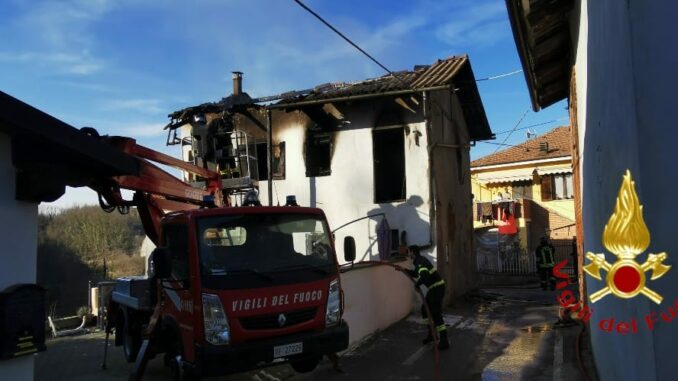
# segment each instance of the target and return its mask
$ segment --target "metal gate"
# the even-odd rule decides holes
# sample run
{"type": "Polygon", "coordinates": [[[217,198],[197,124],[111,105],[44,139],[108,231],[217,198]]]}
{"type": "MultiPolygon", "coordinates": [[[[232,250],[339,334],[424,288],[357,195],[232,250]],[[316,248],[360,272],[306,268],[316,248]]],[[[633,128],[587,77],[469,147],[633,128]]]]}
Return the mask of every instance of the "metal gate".
{"type": "MultiPolygon", "coordinates": [[[[533,250],[529,250],[522,248],[518,235],[507,235],[499,234],[496,228],[477,230],[475,233],[476,244],[477,266],[479,272],[521,275],[531,275],[537,273],[536,257],[533,250]]],[[[573,246],[570,240],[565,240],[554,243],[555,252],[554,259],[556,264],[566,259],[568,264],[560,271],[572,276],[576,276],[574,259],[572,255],[573,246]]]]}
{"type": "Polygon", "coordinates": [[[508,235],[498,234],[498,229],[493,228],[476,231],[476,243],[477,267],[480,272],[509,274],[522,275],[536,274],[536,260],[534,255],[530,255],[527,250],[521,247],[518,235],[508,235]]]}
{"type": "Polygon", "coordinates": [[[573,250],[577,249],[572,245],[573,240],[562,240],[559,242],[554,242],[553,245],[555,249],[554,261],[557,264],[566,259],[567,263],[560,271],[567,274],[571,276],[576,276],[575,268],[576,264],[576,256],[573,256],[573,250]]]}

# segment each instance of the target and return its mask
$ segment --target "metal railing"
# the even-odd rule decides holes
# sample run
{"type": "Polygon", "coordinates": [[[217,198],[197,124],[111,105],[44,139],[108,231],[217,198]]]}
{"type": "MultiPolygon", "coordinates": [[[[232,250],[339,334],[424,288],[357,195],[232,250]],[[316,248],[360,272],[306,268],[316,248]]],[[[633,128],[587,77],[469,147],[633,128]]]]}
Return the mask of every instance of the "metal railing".
{"type": "MultiPolygon", "coordinates": [[[[529,252],[525,249],[520,247],[519,243],[515,242],[507,245],[497,245],[495,250],[477,250],[477,267],[479,272],[519,275],[532,275],[537,273],[536,257],[533,252],[529,252]]],[[[575,266],[573,261],[571,244],[554,245],[555,249],[554,260],[556,264],[564,260],[568,260],[566,265],[560,271],[574,277],[575,273],[575,266]]]]}
{"type": "Polygon", "coordinates": [[[515,245],[507,245],[503,246],[499,245],[496,251],[492,251],[478,252],[477,259],[478,270],[483,272],[523,275],[536,274],[536,258],[525,250],[515,245]]]}

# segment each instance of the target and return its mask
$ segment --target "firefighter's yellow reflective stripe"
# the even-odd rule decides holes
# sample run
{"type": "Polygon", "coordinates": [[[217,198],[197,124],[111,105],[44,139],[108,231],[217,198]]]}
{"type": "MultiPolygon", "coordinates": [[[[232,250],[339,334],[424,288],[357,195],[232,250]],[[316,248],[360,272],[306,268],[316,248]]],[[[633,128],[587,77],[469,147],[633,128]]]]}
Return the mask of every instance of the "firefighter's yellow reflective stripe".
{"type": "Polygon", "coordinates": [[[440,325],[436,326],[436,330],[439,332],[445,331],[446,329],[446,328],[445,324],[440,325]]]}
{"type": "Polygon", "coordinates": [[[423,272],[430,272],[429,269],[425,268],[426,267],[422,267],[417,270],[417,271],[420,275],[423,272]]]}
{"type": "Polygon", "coordinates": [[[431,289],[438,286],[443,286],[445,284],[444,280],[439,280],[441,281],[436,282],[429,287],[429,289],[431,289]]]}

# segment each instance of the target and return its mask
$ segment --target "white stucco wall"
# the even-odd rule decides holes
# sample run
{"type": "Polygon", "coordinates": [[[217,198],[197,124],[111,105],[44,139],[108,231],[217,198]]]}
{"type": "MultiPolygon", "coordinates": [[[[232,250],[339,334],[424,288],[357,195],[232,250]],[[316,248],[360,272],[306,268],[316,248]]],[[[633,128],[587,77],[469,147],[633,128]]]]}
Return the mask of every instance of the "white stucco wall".
{"type": "MultiPolygon", "coordinates": [[[[652,236],[648,252],[667,252],[669,256],[665,263],[675,266],[663,277],[646,284],[664,297],[664,303],[657,305],[641,295],[627,300],[609,296],[592,305],[591,338],[597,367],[601,380],[662,380],[675,379],[678,369],[675,359],[675,343],[678,338],[678,321],[662,322],[651,332],[643,320],[649,312],[666,312],[676,301],[678,291],[678,243],[675,239],[675,207],[672,203],[673,190],[678,188],[678,179],[675,175],[675,93],[678,86],[678,51],[672,48],[678,28],[675,23],[676,5],[669,1],[613,0],[583,0],[580,18],[576,62],[579,135],[582,158],[583,223],[585,234],[584,251],[605,252],[600,235],[612,212],[624,171],[630,169],[636,182],[636,190],[643,205],[644,218],[652,236]],[[603,332],[598,327],[599,320],[611,317],[618,321],[638,320],[639,333],[630,335],[603,332]]],[[[604,287],[604,283],[587,276],[587,290],[589,294],[604,287]]],[[[617,258],[608,253],[607,258],[610,263],[617,258]]],[[[636,259],[642,263],[646,257],[644,253],[636,259]]]]}
{"type": "MultiPolygon", "coordinates": [[[[335,136],[330,176],[312,178],[306,177],[303,155],[304,130],[301,125],[287,128],[278,135],[280,140],[285,142],[286,170],[285,180],[274,180],[273,195],[274,206],[279,201],[283,206],[286,195],[296,195],[299,205],[323,208],[332,229],[355,219],[378,213],[385,213],[391,229],[407,230],[408,244],[426,245],[430,243],[429,199],[428,158],[425,144],[426,140],[426,131],[422,123],[409,126],[411,130],[418,130],[421,134],[419,147],[414,142],[414,132],[405,137],[406,163],[406,180],[407,202],[383,204],[374,204],[373,180],[372,130],[368,128],[338,132],[335,136]]],[[[350,235],[356,239],[357,253],[357,260],[378,259],[376,240],[376,227],[381,219],[375,218],[361,221],[346,227],[337,232],[337,252],[343,254],[343,237],[350,235]]],[[[259,183],[260,199],[265,203],[268,197],[266,180],[259,183]]]]}
{"type": "MultiPolygon", "coordinates": [[[[374,204],[373,182],[372,130],[368,128],[338,132],[335,136],[330,176],[311,178],[306,177],[303,156],[304,127],[300,125],[287,128],[277,134],[279,140],[285,142],[286,168],[285,180],[274,180],[273,202],[284,204],[286,195],[295,195],[300,205],[323,208],[332,229],[358,218],[377,213],[385,213],[391,228],[407,231],[408,244],[429,245],[431,224],[428,216],[429,208],[428,155],[426,149],[426,131],[423,124],[409,125],[411,131],[418,130],[421,134],[418,147],[415,142],[414,133],[405,136],[405,149],[407,202],[380,204],[374,204]]],[[[413,290],[411,282],[391,268],[377,267],[350,271],[342,276],[342,280],[346,301],[346,318],[350,327],[350,339],[352,343],[405,317],[413,309],[413,290]]],[[[336,232],[336,243],[339,260],[343,263],[343,238],[349,235],[355,237],[357,250],[356,262],[363,260],[378,260],[376,229],[381,217],[357,222],[336,232]]],[[[268,198],[266,180],[259,183],[261,200],[265,203],[268,198]]],[[[435,264],[436,253],[434,248],[427,253],[435,264]]]]}
{"type": "MultiPolygon", "coordinates": [[[[2,245],[0,252],[0,291],[16,283],[35,283],[36,279],[37,244],[37,222],[38,208],[36,204],[15,201],[15,170],[11,161],[11,142],[8,136],[0,133],[0,241],[2,245]]],[[[12,360],[0,361],[0,380],[33,380],[34,357],[30,356],[12,360]]]]}
{"type": "Polygon", "coordinates": [[[384,329],[408,315],[413,310],[413,301],[419,302],[413,294],[412,282],[400,273],[387,266],[381,266],[361,269],[356,269],[342,274],[342,285],[345,295],[345,308],[344,319],[349,323],[349,344],[353,345],[378,330],[384,329]]]}

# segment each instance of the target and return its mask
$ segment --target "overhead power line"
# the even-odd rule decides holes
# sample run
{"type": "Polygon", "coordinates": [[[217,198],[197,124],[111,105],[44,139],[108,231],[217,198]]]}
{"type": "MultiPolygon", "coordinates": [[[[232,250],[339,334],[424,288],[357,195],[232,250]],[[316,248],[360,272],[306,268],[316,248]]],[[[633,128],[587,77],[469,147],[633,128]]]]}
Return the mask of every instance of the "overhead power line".
{"type": "MultiPolygon", "coordinates": [[[[404,83],[403,79],[396,74],[359,46],[335,27],[332,25],[321,16],[306,5],[300,0],[292,0],[305,10],[312,15],[351,45],[376,64],[395,78],[404,83]]],[[[520,69],[514,71],[478,79],[475,80],[478,82],[494,80],[517,74],[524,71],[520,69]]]]}
{"type": "MultiPolygon", "coordinates": [[[[514,126],[512,130],[509,133],[504,139],[502,142],[502,144],[506,143],[506,142],[511,135],[525,118],[530,109],[530,107],[528,107],[514,126]]],[[[501,147],[497,147],[497,149],[492,153],[496,153],[500,148],[501,147]]]]}
{"type": "Polygon", "coordinates": [[[513,131],[518,131],[541,126],[569,119],[569,117],[564,117],[556,119],[540,123],[530,125],[519,128],[498,132],[494,134],[496,135],[500,135],[512,132],[513,131]]]}
{"type": "Polygon", "coordinates": [[[476,82],[486,81],[498,79],[506,77],[517,74],[523,72],[523,71],[524,70],[521,69],[513,71],[506,73],[500,74],[484,78],[476,79],[476,82]]]}
{"type": "Polygon", "coordinates": [[[500,143],[487,141],[477,141],[480,143],[490,144],[494,145],[503,146],[516,147],[519,145],[508,144],[504,143],[500,143]]]}
{"type": "Polygon", "coordinates": [[[400,78],[385,66],[346,36],[336,28],[307,6],[299,0],[293,0],[300,6],[315,17],[333,31],[371,60],[391,75],[400,80],[400,78]]]}

